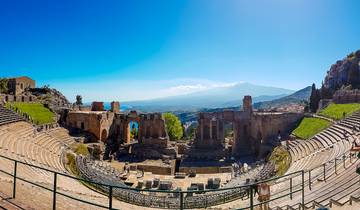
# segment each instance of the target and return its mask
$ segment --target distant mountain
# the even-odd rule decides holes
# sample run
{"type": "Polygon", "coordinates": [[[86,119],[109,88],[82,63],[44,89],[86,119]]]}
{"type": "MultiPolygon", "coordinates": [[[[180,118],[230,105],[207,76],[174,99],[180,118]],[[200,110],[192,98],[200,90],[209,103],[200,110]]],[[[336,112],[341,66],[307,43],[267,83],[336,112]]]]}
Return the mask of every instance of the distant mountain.
{"type": "Polygon", "coordinates": [[[243,96],[250,95],[253,97],[253,102],[275,99],[294,93],[295,91],[281,88],[256,85],[249,83],[240,83],[233,86],[227,87],[219,87],[184,95],[167,97],[163,98],[141,101],[126,102],[122,103],[142,111],[149,112],[160,111],[158,112],[167,111],[195,111],[204,108],[213,108],[233,106],[241,106],[243,96]]]}
{"type": "Polygon", "coordinates": [[[303,101],[309,101],[309,99],[311,92],[311,86],[309,86],[296,92],[290,95],[273,100],[269,101],[257,102],[259,103],[254,103],[254,108],[259,109],[264,109],[274,107],[276,107],[292,103],[299,103],[303,101]]]}

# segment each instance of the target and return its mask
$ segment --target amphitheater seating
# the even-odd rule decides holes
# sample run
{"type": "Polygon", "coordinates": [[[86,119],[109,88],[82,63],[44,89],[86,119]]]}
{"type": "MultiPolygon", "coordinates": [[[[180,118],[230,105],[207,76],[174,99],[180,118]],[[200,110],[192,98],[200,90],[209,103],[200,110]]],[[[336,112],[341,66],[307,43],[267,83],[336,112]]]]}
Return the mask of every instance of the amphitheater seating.
{"type": "MultiPolygon", "coordinates": [[[[351,163],[349,159],[344,160],[346,168],[342,166],[344,155],[349,156],[349,151],[356,140],[358,133],[357,128],[360,128],[360,112],[354,114],[340,121],[308,140],[295,140],[289,142],[289,150],[292,161],[287,174],[301,170],[306,170],[305,182],[306,190],[305,203],[308,208],[315,204],[324,205],[330,205],[331,199],[342,202],[355,194],[360,195],[360,185],[355,169],[360,160],[355,160],[351,163]],[[323,167],[324,163],[326,168],[326,183],[323,179],[323,167]],[[307,175],[310,169],[312,174],[307,175]],[[337,173],[334,172],[337,167],[337,173]]],[[[42,132],[37,132],[32,125],[26,122],[12,121],[9,117],[4,117],[8,122],[0,125],[0,148],[1,154],[32,164],[60,172],[66,173],[62,159],[64,149],[74,142],[65,129],[57,128],[42,132]]],[[[122,173],[113,168],[106,162],[92,160],[87,157],[77,156],[76,161],[81,177],[87,180],[114,186],[113,193],[114,197],[121,201],[132,204],[156,208],[178,208],[180,204],[179,192],[160,192],[148,193],[129,188],[121,181],[122,173]]],[[[242,203],[240,198],[246,197],[246,188],[238,188],[200,194],[190,194],[184,197],[184,208],[204,208],[234,201],[239,208],[242,203]]],[[[247,179],[265,179],[272,175],[273,166],[268,164],[260,164],[252,167],[249,172],[233,178],[222,187],[234,187],[243,185],[247,179]]],[[[58,190],[74,195],[106,201],[103,196],[87,188],[77,181],[62,177],[59,181],[58,190]]],[[[31,179],[45,186],[50,186],[53,180],[53,174],[39,169],[23,166],[20,175],[27,179],[31,179]]],[[[288,197],[271,202],[271,207],[283,209],[296,208],[301,201],[301,193],[296,193],[291,201],[288,197]]],[[[278,180],[272,184],[271,190],[274,197],[288,191],[288,178],[278,180]]],[[[12,172],[12,165],[0,159],[0,169],[12,172]]],[[[301,176],[292,177],[294,189],[299,189],[301,182],[301,176]]],[[[109,191],[109,187],[93,185],[105,193],[109,191]]]]}
{"type": "MultiPolygon", "coordinates": [[[[352,155],[349,151],[352,147],[353,143],[357,140],[357,130],[360,126],[360,113],[358,112],[334,124],[325,130],[319,133],[311,139],[305,140],[295,140],[290,142],[289,147],[289,151],[292,158],[292,162],[287,174],[300,170],[311,171],[311,179],[312,189],[306,187],[305,202],[308,208],[314,205],[329,205],[330,199],[340,200],[341,199],[346,199],[355,192],[359,192],[360,188],[355,168],[359,161],[351,163],[348,158],[343,162],[343,158],[352,155]],[[326,183],[323,179],[323,170],[324,163],[326,168],[326,183]],[[344,162],[347,167],[345,168],[341,166],[344,162]],[[337,169],[337,173],[335,173],[335,166],[337,169]]],[[[296,208],[299,204],[301,200],[301,194],[296,196],[292,201],[288,197],[271,203],[271,206],[281,209],[296,208]]],[[[283,193],[286,188],[283,180],[279,180],[273,187],[272,194],[277,195],[283,193]]],[[[300,187],[301,180],[298,176],[297,178],[293,178],[294,186],[300,187]]],[[[305,176],[305,185],[309,187],[309,176],[305,176]]]]}
{"type": "Polygon", "coordinates": [[[0,105],[0,126],[3,125],[20,121],[24,120],[14,112],[11,110],[7,109],[4,107],[0,105]]]}

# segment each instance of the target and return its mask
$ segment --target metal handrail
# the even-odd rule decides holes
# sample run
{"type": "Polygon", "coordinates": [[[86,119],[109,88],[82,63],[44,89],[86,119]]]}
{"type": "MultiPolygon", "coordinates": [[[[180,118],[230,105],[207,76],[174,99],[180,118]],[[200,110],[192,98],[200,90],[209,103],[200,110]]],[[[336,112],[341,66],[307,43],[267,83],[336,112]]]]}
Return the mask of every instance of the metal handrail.
{"type": "Polygon", "coordinates": [[[112,185],[97,182],[90,180],[80,178],[67,174],[59,172],[31,164],[5,156],[1,155],[0,154],[0,158],[6,159],[10,161],[14,162],[14,170],[12,174],[8,172],[0,169],[0,173],[1,172],[13,177],[13,198],[17,197],[16,196],[16,180],[20,180],[30,184],[44,189],[53,193],[52,209],[56,210],[56,196],[60,195],[71,199],[77,201],[91,205],[101,208],[112,209],[116,209],[112,207],[113,193],[113,189],[120,189],[132,191],[143,192],[175,193],[178,193],[180,196],[180,204],[179,208],[184,210],[185,206],[184,200],[184,194],[189,193],[199,193],[214,192],[232,190],[239,189],[237,190],[244,189],[249,193],[250,201],[250,205],[243,209],[249,209],[253,210],[255,206],[263,204],[288,196],[292,197],[292,194],[302,191],[302,200],[304,200],[304,195],[303,195],[305,183],[304,182],[304,172],[303,170],[284,175],[285,176],[271,178],[269,179],[260,181],[256,183],[247,184],[235,187],[231,187],[218,189],[209,189],[198,191],[190,191],[192,190],[180,191],[157,190],[149,189],[138,189],[129,187],[112,185]],[[57,191],[57,176],[62,176],[70,178],[79,181],[91,184],[109,188],[107,195],[109,202],[107,206],[74,197],[70,195],[57,191]],[[253,201],[254,196],[252,192],[253,188],[259,184],[269,182],[285,177],[294,175],[297,174],[302,174],[302,188],[294,191],[290,190],[290,193],[274,198],[268,201],[257,204],[254,204],[253,201]],[[18,164],[20,164],[46,171],[52,173],[54,177],[53,184],[52,188],[43,186],[39,184],[34,181],[31,181],[17,175],[18,164]]]}

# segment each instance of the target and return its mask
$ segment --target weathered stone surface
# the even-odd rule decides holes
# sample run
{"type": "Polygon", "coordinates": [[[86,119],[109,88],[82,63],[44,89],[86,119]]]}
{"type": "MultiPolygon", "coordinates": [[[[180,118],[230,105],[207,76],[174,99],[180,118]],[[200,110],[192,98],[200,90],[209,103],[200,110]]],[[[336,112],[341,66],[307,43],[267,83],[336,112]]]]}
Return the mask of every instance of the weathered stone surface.
{"type": "Polygon", "coordinates": [[[327,73],[327,74],[324,81],[324,86],[333,92],[339,89],[340,87],[350,85],[357,88],[359,87],[360,75],[360,70],[359,66],[360,58],[360,50],[359,50],[354,53],[352,53],[345,58],[341,60],[339,60],[334,64],[331,67],[327,73]]]}
{"type": "Polygon", "coordinates": [[[23,77],[9,78],[8,81],[8,92],[13,95],[18,95],[23,93],[26,89],[35,88],[35,80],[33,80],[30,78],[26,76],[21,76],[23,77]]]}
{"type": "Polygon", "coordinates": [[[334,93],[332,101],[336,103],[360,103],[360,90],[358,89],[350,90],[346,90],[340,89],[342,90],[339,90],[334,93]]]}
{"type": "Polygon", "coordinates": [[[264,143],[271,138],[275,139],[279,135],[284,136],[293,128],[302,117],[303,113],[289,113],[253,112],[252,109],[250,96],[244,96],[244,107],[242,111],[225,111],[209,113],[199,113],[199,123],[194,144],[197,149],[224,149],[225,135],[224,125],[229,122],[233,124],[234,140],[232,153],[236,155],[240,155],[245,152],[253,152],[259,155],[259,151],[262,139],[264,143]]]}

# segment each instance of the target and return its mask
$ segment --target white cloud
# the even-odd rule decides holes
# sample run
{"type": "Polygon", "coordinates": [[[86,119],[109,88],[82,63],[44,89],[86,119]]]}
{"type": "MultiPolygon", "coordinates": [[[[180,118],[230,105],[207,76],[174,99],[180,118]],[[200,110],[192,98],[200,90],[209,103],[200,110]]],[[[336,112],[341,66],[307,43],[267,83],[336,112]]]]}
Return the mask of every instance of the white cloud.
{"type": "Polygon", "coordinates": [[[232,87],[240,83],[234,82],[231,83],[215,82],[208,81],[204,83],[190,84],[183,84],[169,87],[169,88],[162,89],[161,92],[164,94],[162,95],[171,96],[180,95],[193,93],[195,92],[207,90],[214,88],[221,88],[232,87]]]}

